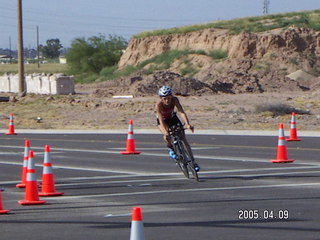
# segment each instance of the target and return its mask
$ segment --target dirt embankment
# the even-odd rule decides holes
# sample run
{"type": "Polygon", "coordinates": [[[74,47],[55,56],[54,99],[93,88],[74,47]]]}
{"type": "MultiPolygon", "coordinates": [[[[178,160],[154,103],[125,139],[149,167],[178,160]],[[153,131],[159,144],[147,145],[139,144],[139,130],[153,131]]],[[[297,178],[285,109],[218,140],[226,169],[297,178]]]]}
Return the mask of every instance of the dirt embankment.
{"type": "Polygon", "coordinates": [[[227,30],[215,29],[207,29],[189,33],[170,35],[149,37],[137,39],[131,39],[128,46],[119,63],[120,68],[129,65],[136,65],[143,61],[170,50],[175,49],[185,50],[185,49],[210,51],[216,49],[227,50],[229,58],[262,58],[267,54],[275,54],[287,57],[294,53],[311,54],[320,54],[320,33],[310,29],[297,28],[293,26],[287,30],[279,29],[261,33],[242,33],[238,35],[228,35],[227,30]]]}
{"type": "MultiPolygon", "coordinates": [[[[208,29],[190,33],[161,36],[148,37],[140,39],[131,39],[128,46],[119,63],[120,68],[130,65],[136,65],[155,56],[171,50],[203,50],[207,52],[215,50],[221,50],[227,53],[227,58],[220,60],[216,60],[208,56],[196,54],[191,54],[175,61],[167,70],[181,75],[182,69],[190,68],[194,70],[192,76],[185,75],[184,81],[190,86],[190,81],[194,82],[198,81],[202,86],[199,93],[204,93],[214,94],[218,92],[227,93],[273,92],[287,90],[309,90],[319,81],[318,77],[320,72],[320,32],[309,29],[299,28],[293,26],[288,29],[279,29],[261,33],[242,33],[238,35],[229,35],[226,30],[216,29],[208,29]],[[310,74],[315,78],[307,81],[290,78],[287,76],[299,70],[310,74]],[[185,81],[188,77],[194,80],[185,81]]],[[[137,80],[142,80],[146,79],[148,83],[138,87],[143,88],[157,77],[138,74],[129,79],[129,84],[136,84],[137,80]]],[[[147,65],[145,69],[152,67],[147,65]]]]}

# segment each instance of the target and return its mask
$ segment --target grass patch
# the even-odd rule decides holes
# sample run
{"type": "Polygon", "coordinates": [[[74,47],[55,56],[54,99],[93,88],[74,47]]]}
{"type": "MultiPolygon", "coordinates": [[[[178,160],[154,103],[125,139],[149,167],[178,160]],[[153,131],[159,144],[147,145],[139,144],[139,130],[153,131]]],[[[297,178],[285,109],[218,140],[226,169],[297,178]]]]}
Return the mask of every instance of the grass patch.
{"type": "Polygon", "coordinates": [[[208,56],[212,57],[214,60],[218,60],[227,58],[228,57],[228,53],[225,51],[221,49],[215,49],[217,50],[210,51],[208,54],[208,56]]]}
{"type": "Polygon", "coordinates": [[[266,62],[259,62],[261,63],[257,63],[254,67],[257,71],[268,72],[270,71],[270,64],[266,62]]]}
{"type": "Polygon", "coordinates": [[[186,63],[185,67],[180,70],[180,74],[183,76],[186,76],[193,77],[199,70],[195,68],[191,62],[187,62],[189,63],[186,63]]]}
{"type": "Polygon", "coordinates": [[[237,34],[241,32],[261,32],[268,31],[274,29],[281,28],[285,28],[294,25],[301,27],[310,28],[316,30],[320,30],[320,9],[311,11],[295,12],[279,14],[275,14],[253,17],[233,19],[234,20],[217,21],[204,24],[199,24],[173,28],[167,29],[163,29],[145,32],[135,35],[134,38],[142,38],[146,37],[155,36],[175,34],[181,34],[212,28],[223,29],[227,29],[230,34],[237,34]]]}

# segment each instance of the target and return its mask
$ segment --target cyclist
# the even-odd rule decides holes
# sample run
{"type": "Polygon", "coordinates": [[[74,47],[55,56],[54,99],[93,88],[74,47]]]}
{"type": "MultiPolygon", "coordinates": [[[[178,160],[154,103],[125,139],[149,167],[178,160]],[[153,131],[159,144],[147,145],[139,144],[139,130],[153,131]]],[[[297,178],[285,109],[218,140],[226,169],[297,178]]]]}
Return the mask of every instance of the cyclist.
{"type": "MultiPolygon", "coordinates": [[[[157,123],[166,143],[169,150],[169,156],[174,159],[176,158],[170,138],[169,133],[169,127],[175,124],[182,124],[180,120],[177,116],[174,110],[176,108],[183,120],[187,128],[193,132],[194,132],[194,128],[189,122],[187,115],[184,110],[177,97],[172,95],[173,91],[169,86],[163,86],[159,89],[158,93],[160,100],[156,103],[157,123]]],[[[183,132],[183,139],[190,153],[193,159],[193,154],[190,146],[186,138],[184,131],[183,132]]],[[[194,163],[196,172],[200,170],[199,164],[194,163]]]]}

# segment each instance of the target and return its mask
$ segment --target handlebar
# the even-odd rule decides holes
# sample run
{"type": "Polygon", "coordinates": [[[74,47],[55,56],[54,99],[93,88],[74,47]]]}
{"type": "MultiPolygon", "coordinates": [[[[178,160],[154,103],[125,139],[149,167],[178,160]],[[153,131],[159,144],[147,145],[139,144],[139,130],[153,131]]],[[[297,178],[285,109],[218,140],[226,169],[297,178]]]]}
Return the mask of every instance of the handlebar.
{"type": "Polygon", "coordinates": [[[184,123],[181,127],[180,123],[179,125],[174,125],[170,126],[169,130],[169,134],[172,135],[174,133],[182,131],[188,129],[184,127],[184,123]]]}

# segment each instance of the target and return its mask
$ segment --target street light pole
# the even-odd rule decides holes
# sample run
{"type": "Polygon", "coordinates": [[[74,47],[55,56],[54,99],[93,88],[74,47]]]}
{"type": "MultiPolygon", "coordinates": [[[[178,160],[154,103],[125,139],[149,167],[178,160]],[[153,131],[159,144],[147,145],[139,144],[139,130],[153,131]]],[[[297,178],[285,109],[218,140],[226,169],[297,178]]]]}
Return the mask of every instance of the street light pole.
{"type": "Polygon", "coordinates": [[[19,85],[19,92],[21,96],[24,96],[26,94],[25,90],[25,86],[24,67],[24,57],[23,50],[24,52],[23,41],[23,30],[22,11],[22,0],[17,0],[17,26],[18,46],[18,65],[19,85]]]}

